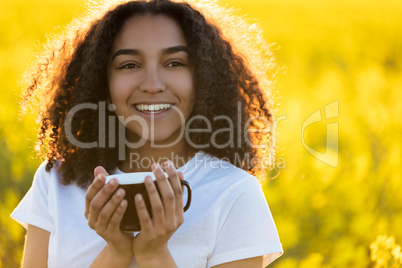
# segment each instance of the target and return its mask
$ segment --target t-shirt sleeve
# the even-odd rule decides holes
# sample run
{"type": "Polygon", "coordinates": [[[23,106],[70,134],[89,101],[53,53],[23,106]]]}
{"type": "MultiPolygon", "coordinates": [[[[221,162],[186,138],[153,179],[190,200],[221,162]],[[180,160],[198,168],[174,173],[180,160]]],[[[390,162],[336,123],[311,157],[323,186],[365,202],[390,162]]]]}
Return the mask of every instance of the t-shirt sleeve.
{"type": "Polygon", "coordinates": [[[46,163],[42,163],[42,164],[38,169],[36,173],[31,187],[15,209],[14,210],[11,215],[12,218],[18,222],[25,228],[27,229],[28,225],[32,225],[43,229],[50,232],[53,227],[53,221],[51,215],[49,211],[49,193],[50,173],[45,171],[45,167],[46,163]]]}
{"type": "Polygon", "coordinates": [[[250,178],[241,182],[228,196],[227,200],[222,207],[220,222],[218,226],[218,231],[214,249],[208,263],[208,268],[220,264],[259,256],[263,256],[263,261],[264,267],[273,261],[281,255],[283,251],[275,224],[261,188],[256,178],[250,178]]]}

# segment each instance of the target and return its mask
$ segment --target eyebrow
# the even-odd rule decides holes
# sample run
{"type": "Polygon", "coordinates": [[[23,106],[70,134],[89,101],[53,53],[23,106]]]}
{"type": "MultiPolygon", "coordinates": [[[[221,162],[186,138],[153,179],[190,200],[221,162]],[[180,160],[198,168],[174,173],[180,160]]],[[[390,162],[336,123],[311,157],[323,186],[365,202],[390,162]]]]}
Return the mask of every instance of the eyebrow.
{"type": "MultiPolygon", "coordinates": [[[[178,45],[178,46],[169,47],[162,50],[162,55],[172,54],[183,51],[189,54],[190,54],[188,49],[187,47],[182,45],[178,45]]],[[[118,56],[123,55],[139,55],[141,54],[140,50],[136,49],[120,49],[113,54],[112,61],[118,56]]]]}

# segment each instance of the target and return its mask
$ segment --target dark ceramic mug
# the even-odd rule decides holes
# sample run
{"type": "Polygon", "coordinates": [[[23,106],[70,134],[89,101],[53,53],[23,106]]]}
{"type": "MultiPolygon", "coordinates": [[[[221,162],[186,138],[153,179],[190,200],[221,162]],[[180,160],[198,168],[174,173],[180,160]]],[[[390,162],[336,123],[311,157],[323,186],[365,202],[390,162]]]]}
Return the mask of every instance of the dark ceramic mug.
{"type": "MultiPolygon", "coordinates": [[[[151,172],[138,172],[134,173],[129,173],[110,175],[106,177],[106,184],[113,178],[117,179],[119,183],[119,188],[125,189],[125,198],[128,204],[127,208],[124,215],[120,225],[120,229],[124,232],[128,232],[130,233],[139,231],[141,229],[137,213],[134,201],[134,197],[139,193],[141,194],[146,205],[149,214],[152,219],[152,212],[150,203],[147,191],[144,182],[146,176],[150,176],[154,181],[156,180],[155,175],[151,172]]],[[[191,187],[187,181],[180,181],[182,185],[186,187],[188,192],[187,197],[187,201],[183,209],[187,211],[190,206],[191,202],[191,187]]],[[[166,177],[168,175],[165,173],[166,177]]],[[[157,189],[159,190],[155,183],[157,189]]]]}

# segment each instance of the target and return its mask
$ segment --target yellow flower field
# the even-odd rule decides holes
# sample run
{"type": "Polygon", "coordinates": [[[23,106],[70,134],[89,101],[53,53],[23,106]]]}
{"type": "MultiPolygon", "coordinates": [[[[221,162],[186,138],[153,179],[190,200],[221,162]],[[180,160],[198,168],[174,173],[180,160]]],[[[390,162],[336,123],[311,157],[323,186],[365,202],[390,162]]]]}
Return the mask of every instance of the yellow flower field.
{"type": "MultiPolygon", "coordinates": [[[[272,43],[280,70],[277,76],[278,114],[277,169],[267,170],[268,175],[275,178],[264,183],[264,190],[278,229],[285,253],[270,266],[278,268],[353,267],[402,267],[402,118],[402,8],[402,2],[397,0],[369,1],[259,0],[222,0],[218,3],[237,8],[236,14],[242,14],[262,27],[267,43],[272,43]]],[[[18,121],[18,103],[21,90],[18,84],[26,67],[35,62],[33,55],[46,39],[46,34],[58,34],[65,24],[84,10],[84,0],[54,1],[7,0],[0,3],[0,183],[0,267],[18,267],[21,257],[25,230],[8,216],[32,183],[32,177],[41,160],[35,157],[33,147],[37,131],[32,114],[18,121]]]]}

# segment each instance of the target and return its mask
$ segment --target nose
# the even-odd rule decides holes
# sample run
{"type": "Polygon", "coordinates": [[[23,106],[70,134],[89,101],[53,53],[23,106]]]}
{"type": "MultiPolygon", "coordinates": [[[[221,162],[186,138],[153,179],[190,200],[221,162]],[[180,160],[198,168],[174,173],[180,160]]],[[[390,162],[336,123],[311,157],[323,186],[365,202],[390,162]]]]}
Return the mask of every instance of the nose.
{"type": "Polygon", "coordinates": [[[140,89],[142,92],[146,92],[154,94],[154,93],[163,92],[166,88],[166,86],[160,73],[157,67],[149,67],[145,69],[144,75],[142,81],[140,85],[140,89]]]}

